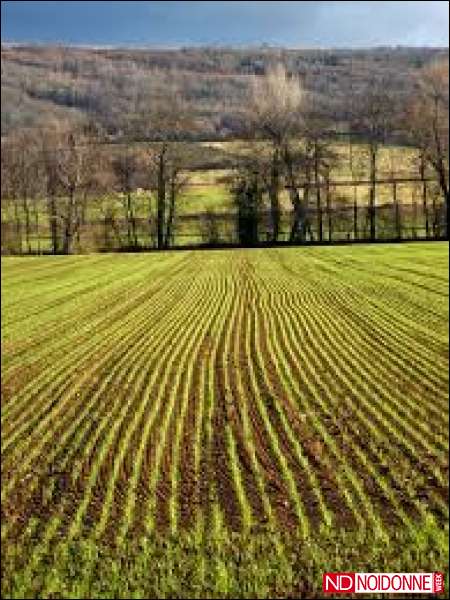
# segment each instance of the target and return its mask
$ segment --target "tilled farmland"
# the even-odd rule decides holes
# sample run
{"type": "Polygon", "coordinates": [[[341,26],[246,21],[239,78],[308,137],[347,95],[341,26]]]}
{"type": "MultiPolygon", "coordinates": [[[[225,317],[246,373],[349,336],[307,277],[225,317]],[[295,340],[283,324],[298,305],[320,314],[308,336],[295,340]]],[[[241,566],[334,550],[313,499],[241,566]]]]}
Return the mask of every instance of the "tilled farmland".
{"type": "MultiPolygon", "coordinates": [[[[183,593],[196,597],[225,597],[234,593],[239,577],[236,549],[245,548],[245,597],[258,593],[276,596],[314,597],[310,587],[300,587],[307,577],[320,589],[321,573],[336,557],[335,532],[350,536],[352,546],[374,547],[373,565],[384,556],[396,557],[399,571],[445,568],[438,536],[448,520],[448,246],[444,242],[334,248],[304,248],[2,259],[2,551],[6,566],[2,577],[6,597],[140,597],[150,576],[142,564],[131,576],[126,566],[114,562],[118,549],[137,545],[133,565],[146,554],[160,564],[177,564],[177,551],[193,569],[189,576],[167,567],[144,593],[177,598],[178,578],[191,577],[195,587],[183,586],[183,593]],[[92,552],[106,554],[118,571],[113,596],[95,587],[104,576],[96,571],[92,552]],[[419,564],[406,557],[404,535],[414,548],[422,530],[433,542],[422,544],[419,564]],[[271,560],[273,569],[264,568],[264,582],[251,565],[271,560]],[[82,583],[70,583],[70,570],[82,566],[82,583]],[[298,569],[292,568],[292,539],[299,555],[298,569]],[[217,542],[224,550],[210,557],[208,546],[217,542]],[[63,579],[66,595],[55,594],[63,579]],[[313,569],[301,576],[306,563],[313,569]],[[331,549],[321,543],[329,537],[331,549]]],[[[359,557],[350,554],[333,564],[340,570],[355,568],[359,557]]]]}

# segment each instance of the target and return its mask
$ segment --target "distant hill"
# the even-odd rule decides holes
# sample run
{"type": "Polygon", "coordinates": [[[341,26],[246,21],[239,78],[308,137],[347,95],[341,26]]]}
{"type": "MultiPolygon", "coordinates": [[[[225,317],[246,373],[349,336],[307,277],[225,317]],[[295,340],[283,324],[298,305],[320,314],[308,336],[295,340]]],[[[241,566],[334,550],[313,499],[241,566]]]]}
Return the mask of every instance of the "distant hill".
{"type": "Polygon", "coordinates": [[[87,117],[98,123],[112,139],[146,139],[152,136],[151,124],[146,116],[152,103],[174,78],[192,107],[197,123],[196,132],[191,138],[221,139],[234,135],[251,75],[264,73],[271,64],[281,62],[302,78],[305,88],[317,94],[326,110],[335,123],[344,125],[348,117],[352,92],[375,74],[386,76],[392,89],[400,95],[411,90],[413,72],[431,61],[448,56],[448,48],[395,48],[316,50],[284,49],[266,47],[246,49],[210,48],[154,49],[127,49],[62,47],[4,44],[1,50],[2,77],[1,84],[1,128],[4,137],[18,127],[32,127],[49,118],[78,120],[87,117]]]}

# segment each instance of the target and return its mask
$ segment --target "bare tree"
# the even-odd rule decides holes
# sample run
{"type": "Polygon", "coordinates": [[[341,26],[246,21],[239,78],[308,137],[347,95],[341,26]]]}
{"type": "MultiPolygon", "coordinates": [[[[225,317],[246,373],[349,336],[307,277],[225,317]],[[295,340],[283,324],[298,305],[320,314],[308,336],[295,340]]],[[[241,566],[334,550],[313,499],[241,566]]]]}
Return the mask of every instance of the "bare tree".
{"type": "Polygon", "coordinates": [[[164,243],[165,247],[169,247],[172,243],[173,239],[173,227],[178,199],[181,192],[185,187],[188,181],[188,175],[183,171],[183,167],[189,154],[185,144],[177,142],[172,144],[171,149],[171,156],[167,171],[168,185],[168,207],[166,220],[165,237],[164,243]]]}
{"type": "Polygon", "coordinates": [[[30,151],[29,140],[26,135],[18,134],[16,139],[17,149],[18,166],[20,175],[20,184],[19,191],[25,222],[25,237],[26,247],[29,254],[32,252],[30,239],[31,233],[31,205],[30,205],[32,193],[31,187],[32,185],[32,159],[30,151]]]}
{"type": "Polygon", "coordinates": [[[258,212],[262,202],[263,186],[261,172],[261,162],[257,159],[249,158],[240,164],[236,174],[232,189],[235,203],[237,210],[237,232],[239,244],[245,246],[255,246],[258,242],[258,212]]]}
{"type": "Polygon", "coordinates": [[[304,149],[300,147],[294,147],[285,145],[283,155],[286,172],[286,180],[290,198],[294,213],[290,236],[290,241],[304,241],[306,235],[306,231],[309,227],[308,216],[307,216],[311,178],[311,158],[308,146],[304,149]],[[299,193],[299,189],[301,182],[301,175],[303,182],[303,197],[301,198],[299,193]]]}
{"type": "MultiPolygon", "coordinates": [[[[187,147],[183,142],[165,141],[153,145],[150,154],[149,182],[150,192],[156,196],[156,242],[158,248],[167,248],[172,243],[173,235],[173,229],[179,197],[188,180],[185,169],[188,159],[187,147]]],[[[149,201],[149,212],[151,212],[151,194],[149,201]]],[[[151,227],[151,213],[149,223],[151,227]]]]}
{"type": "Polygon", "coordinates": [[[56,171],[59,184],[64,193],[64,199],[59,205],[60,215],[63,225],[63,242],[62,251],[66,254],[72,253],[74,237],[80,227],[82,202],[86,197],[86,192],[91,188],[95,173],[92,166],[98,158],[95,148],[95,140],[90,132],[78,127],[67,127],[58,137],[58,146],[53,150],[56,150],[56,171]]]}
{"type": "Polygon", "coordinates": [[[176,207],[176,198],[183,184],[183,168],[188,159],[187,147],[182,141],[187,132],[196,126],[192,120],[189,106],[181,94],[178,74],[173,72],[165,92],[153,106],[150,112],[150,124],[151,132],[156,140],[149,148],[150,166],[150,184],[156,193],[156,210],[157,248],[166,248],[171,239],[176,207]]]}
{"type": "Polygon", "coordinates": [[[406,125],[412,142],[419,149],[422,168],[429,167],[436,175],[445,204],[446,218],[445,217],[446,235],[448,235],[448,218],[449,186],[448,182],[449,156],[449,63],[445,61],[430,64],[421,71],[417,81],[417,91],[411,99],[407,114],[406,125]]]}
{"type": "Polygon", "coordinates": [[[41,125],[37,131],[37,133],[40,161],[40,170],[42,182],[42,190],[46,199],[47,213],[48,218],[52,253],[57,254],[60,248],[59,239],[59,219],[57,203],[57,197],[59,184],[58,173],[58,162],[56,152],[57,143],[60,132],[59,125],[55,122],[48,122],[41,125]]]}
{"type": "Polygon", "coordinates": [[[132,193],[136,188],[136,184],[135,179],[137,174],[142,167],[140,163],[139,158],[135,151],[126,148],[120,151],[120,153],[112,159],[112,168],[116,181],[116,185],[122,196],[126,225],[127,223],[127,244],[129,248],[133,247],[137,247],[138,243],[136,227],[136,220],[135,209],[132,197],[132,193]]]}
{"type": "Polygon", "coordinates": [[[14,232],[11,237],[12,238],[9,244],[10,251],[22,253],[22,223],[20,207],[20,197],[21,177],[16,147],[11,138],[2,142],[1,161],[1,183],[2,209],[11,206],[13,212],[14,232]]]}
{"type": "MultiPolygon", "coordinates": [[[[314,187],[317,222],[317,234],[319,242],[324,240],[323,225],[323,184],[328,181],[331,168],[338,163],[338,155],[333,149],[332,144],[327,133],[327,129],[330,125],[326,112],[326,107],[314,96],[310,96],[305,103],[303,136],[304,140],[305,186],[304,200],[307,208],[310,187],[314,187]]],[[[306,224],[310,227],[310,223],[306,224]]]]}
{"type": "Polygon", "coordinates": [[[287,181],[294,210],[294,222],[300,221],[302,217],[302,207],[298,192],[295,187],[294,161],[294,150],[291,143],[297,138],[302,126],[302,111],[304,96],[298,77],[289,76],[283,65],[279,64],[269,70],[264,76],[254,76],[252,81],[250,97],[245,117],[249,131],[257,137],[271,141],[272,155],[270,173],[269,196],[271,209],[272,229],[272,241],[276,241],[279,235],[280,215],[280,205],[279,196],[282,173],[286,169],[287,181]]]}
{"type": "Polygon", "coordinates": [[[369,154],[369,177],[370,181],[369,198],[369,209],[368,214],[371,240],[376,239],[376,196],[377,162],[380,146],[385,143],[389,130],[394,120],[395,109],[389,83],[385,78],[373,76],[355,97],[354,110],[352,117],[354,129],[366,137],[369,154]]]}
{"type": "Polygon", "coordinates": [[[36,199],[38,192],[39,179],[37,175],[38,165],[38,160],[32,132],[28,130],[16,130],[10,137],[2,149],[2,154],[5,154],[3,162],[9,197],[14,207],[14,217],[16,225],[17,242],[22,252],[22,224],[24,228],[26,250],[28,254],[32,252],[31,238],[33,226],[33,211],[35,223],[38,209],[36,199]]]}

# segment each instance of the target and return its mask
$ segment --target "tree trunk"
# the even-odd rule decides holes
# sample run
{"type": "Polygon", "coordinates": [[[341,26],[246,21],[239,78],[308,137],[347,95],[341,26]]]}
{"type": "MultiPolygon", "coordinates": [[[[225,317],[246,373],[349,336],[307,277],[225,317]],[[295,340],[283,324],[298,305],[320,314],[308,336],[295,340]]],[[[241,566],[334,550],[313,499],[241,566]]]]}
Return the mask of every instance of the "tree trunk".
{"type": "Polygon", "coordinates": [[[19,207],[17,199],[14,199],[14,210],[16,230],[17,249],[19,254],[22,254],[22,238],[21,221],[19,213],[19,207]]]}
{"type": "Polygon", "coordinates": [[[238,230],[237,232],[240,245],[246,247],[251,247],[257,245],[258,241],[258,207],[261,191],[259,187],[257,178],[256,176],[242,181],[235,193],[238,208],[237,221],[238,230]]]}
{"type": "Polygon", "coordinates": [[[417,237],[417,202],[415,194],[414,193],[413,202],[413,216],[412,231],[413,239],[416,239],[417,237]]]}
{"type": "Polygon", "coordinates": [[[298,191],[296,188],[290,188],[291,201],[293,205],[294,211],[294,218],[291,230],[290,237],[290,241],[302,241],[302,231],[304,216],[304,212],[301,200],[300,199],[298,191]]]}
{"type": "Polygon", "coordinates": [[[67,218],[66,222],[64,236],[63,253],[68,255],[72,253],[72,234],[71,227],[67,218]]]}
{"type": "Polygon", "coordinates": [[[132,244],[131,220],[131,195],[129,191],[128,190],[127,195],[126,213],[127,229],[127,242],[128,248],[131,248],[132,244]]]}
{"type": "Polygon", "coordinates": [[[136,228],[136,220],[132,203],[131,197],[131,193],[128,189],[127,194],[127,231],[128,245],[130,249],[132,247],[137,248],[138,243],[136,228]]]}
{"type": "Polygon", "coordinates": [[[176,176],[172,176],[170,184],[169,208],[166,226],[165,247],[168,248],[171,243],[172,230],[175,211],[176,190],[175,179],[176,176]]]}
{"type": "Polygon", "coordinates": [[[369,212],[370,234],[370,238],[373,242],[376,238],[376,211],[375,207],[376,197],[376,158],[377,150],[375,146],[370,146],[370,179],[369,212]]]}
{"type": "Polygon", "coordinates": [[[133,244],[136,249],[139,245],[138,241],[137,230],[136,217],[134,212],[133,210],[131,219],[132,231],[133,244]]]}
{"type": "Polygon", "coordinates": [[[401,225],[400,208],[397,195],[397,186],[395,182],[393,185],[393,198],[395,214],[395,220],[396,236],[397,240],[401,240],[402,236],[401,225]]]}
{"type": "Polygon", "coordinates": [[[273,155],[272,161],[271,176],[269,190],[269,197],[271,209],[271,219],[272,223],[271,240],[273,242],[277,242],[279,235],[280,214],[279,197],[279,153],[278,149],[275,149],[273,155]]]}
{"type": "Polygon", "coordinates": [[[69,190],[69,199],[68,208],[66,216],[63,250],[64,254],[71,254],[72,252],[73,231],[74,207],[74,190],[69,190]]]}
{"type": "Polygon", "coordinates": [[[35,230],[37,242],[37,251],[40,256],[41,253],[41,243],[40,239],[39,222],[39,213],[38,204],[35,197],[33,206],[34,210],[35,230]]]}
{"type": "Polygon", "coordinates": [[[285,160],[287,169],[289,193],[294,212],[294,216],[290,234],[290,241],[302,241],[305,213],[304,206],[300,198],[297,187],[296,188],[292,160],[287,147],[285,150],[285,160]]]}
{"type": "Polygon", "coordinates": [[[327,173],[326,178],[326,200],[328,219],[328,242],[332,242],[333,227],[332,216],[331,198],[329,182],[329,173],[327,173]]]}
{"type": "Polygon", "coordinates": [[[25,216],[25,234],[27,250],[28,254],[31,254],[30,228],[31,227],[30,210],[28,199],[24,195],[23,202],[23,208],[25,216]]]}
{"type": "Polygon", "coordinates": [[[148,205],[148,215],[149,239],[150,245],[154,247],[155,245],[155,234],[153,226],[152,202],[152,197],[150,192],[149,194],[148,205]]]}
{"type": "Polygon", "coordinates": [[[52,192],[49,196],[47,201],[48,205],[49,224],[51,239],[51,248],[53,254],[57,254],[58,250],[58,237],[57,224],[56,201],[54,196],[52,192]]]}
{"type": "Polygon", "coordinates": [[[433,121],[433,131],[437,158],[436,163],[434,166],[438,176],[439,184],[445,200],[445,237],[448,238],[448,211],[449,195],[448,180],[447,176],[443,149],[441,143],[439,134],[439,130],[438,101],[436,97],[435,102],[435,117],[433,121]]]}
{"type": "Polygon", "coordinates": [[[321,243],[323,240],[323,221],[322,217],[321,196],[321,191],[319,183],[319,165],[317,147],[317,143],[315,144],[314,159],[314,177],[316,188],[316,206],[317,216],[318,238],[321,243]]]}
{"type": "Polygon", "coordinates": [[[438,174],[439,184],[444,197],[445,206],[445,210],[444,231],[445,238],[448,238],[448,219],[449,191],[447,179],[444,165],[442,160],[440,160],[438,166],[438,174]]]}
{"type": "Polygon", "coordinates": [[[79,212],[77,209],[77,228],[76,233],[77,243],[79,246],[81,242],[81,238],[82,230],[86,222],[86,213],[87,199],[85,195],[82,200],[81,204],[79,208],[79,212]]]}
{"type": "Polygon", "coordinates": [[[165,188],[165,154],[166,150],[164,146],[159,154],[158,171],[157,194],[157,247],[161,249],[164,245],[164,229],[165,207],[165,199],[166,195],[165,188]]]}
{"type": "Polygon", "coordinates": [[[109,218],[107,212],[104,216],[104,247],[106,250],[109,246],[109,218]]]}
{"type": "Polygon", "coordinates": [[[423,210],[425,221],[425,235],[428,240],[429,237],[429,220],[428,216],[427,193],[427,185],[425,177],[425,161],[422,156],[420,166],[420,177],[422,181],[422,200],[423,210]]]}

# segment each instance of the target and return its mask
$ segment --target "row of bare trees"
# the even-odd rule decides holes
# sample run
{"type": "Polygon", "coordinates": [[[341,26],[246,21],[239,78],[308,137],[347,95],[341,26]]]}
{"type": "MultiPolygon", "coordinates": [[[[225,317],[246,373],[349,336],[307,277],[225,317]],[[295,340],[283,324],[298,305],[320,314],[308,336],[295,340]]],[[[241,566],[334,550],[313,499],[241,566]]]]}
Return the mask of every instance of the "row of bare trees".
{"type": "MultiPolygon", "coordinates": [[[[290,241],[302,241],[311,227],[308,218],[308,208],[314,200],[318,221],[318,240],[323,241],[322,204],[323,190],[327,190],[330,170],[339,160],[327,133],[333,125],[326,117],[327,112],[317,102],[316,98],[303,91],[299,78],[289,76],[281,65],[266,73],[266,77],[254,77],[246,122],[249,135],[269,142],[269,153],[261,153],[243,162],[235,184],[235,197],[238,210],[238,231],[242,243],[255,243],[256,228],[254,223],[263,192],[269,196],[272,222],[271,241],[277,241],[280,229],[280,193],[283,188],[288,188],[293,214],[290,241]],[[299,194],[300,186],[304,194],[299,194]]],[[[369,191],[368,214],[371,239],[376,240],[376,193],[380,147],[392,140],[392,134],[400,132],[419,150],[421,178],[425,181],[425,171],[431,173],[438,182],[448,216],[448,63],[437,63],[423,69],[416,81],[413,97],[399,98],[390,93],[389,81],[382,77],[370,79],[364,88],[360,89],[357,96],[351,98],[351,131],[360,135],[361,141],[366,144],[369,157],[369,191]]],[[[325,200],[329,200],[329,194],[325,193],[325,200]]]]}
{"type": "MultiPolygon", "coordinates": [[[[150,123],[157,140],[150,144],[109,147],[102,142],[101,134],[92,123],[75,126],[52,121],[39,129],[17,132],[2,142],[2,211],[8,210],[13,215],[16,237],[28,252],[32,252],[32,231],[38,229],[40,219],[48,220],[52,252],[71,254],[92,207],[96,207],[114,229],[116,214],[110,197],[117,199],[121,208],[121,218],[126,224],[126,238],[120,244],[130,249],[139,246],[135,192],[137,188],[144,188],[147,206],[148,229],[157,248],[168,248],[173,242],[175,217],[180,193],[185,185],[190,158],[189,146],[183,140],[186,132],[195,128],[191,110],[174,82],[143,117],[150,123]]],[[[335,126],[316,97],[303,90],[301,81],[279,65],[260,76],[254,76],[242,119],[242,134],[253,141],[254,151],[239,158],[233,188],[236,201],[239,239],[244,245],[257,243],[257,215],[263,196],[268,197],[271,217],[270,241],[277,242],[280,235],[281,195],[287,189],[292,209],[290,241],[302,242],[311,228],[308,218],[308,207],[314,204],[319,221],[317,230],[319,242],[323,240],[322,205],[330,197],[326,192],[331,170],[339,160],[329,133],[335,126]]],[[[417,79],[413,97],[400,98],[389,93],[389,81],[373,78],[352,100],[350,131],[358,134],[367,146],[369,157],[369,207],[370,237],[376,240],[376,193],[379,150],[395,132],[401,131],[420,152],[422,172],[432,172],[438,182],[448,212],[448,62],[426,67],[417,79]]]]}
{"type": "MultiPolygon", "coordinates": [[[[52,253],[70,254],[90,213],[101,214],[110,224],[120,238],[119,228],[115,228],[117,205],[121,207],[120,219],[126,223],[126,240],[120,239],[121,246],[131,249],[138,247],[136,190],[144,187],[147,198],[147,214],[149,233],[154,233],[155,245],[159,248],[167,248],[172,241],[177,200],[186,180],[185,169],[189,153],[187,144],[182,141],[183,133],[190,125],[188,107],[181,101],[177,89],[171,89],[149,112],[153,130],[158,130],[158,141],[140,147],[131,144],[112,147],[103,142],[101,133],[92,122],[76,125],[52,121],[37,129],[23,130],[10,136],[2,142],[1,164],[2,174],[1,182],[2,210],[13,214],[19,253],[24,243],[26,251],[32,253],[32,230],[36,231],[43,214],[48,221],[52,253]]],[[[142,206],[138,212],[142,217],[142,206]]]]}
{"type": "Polygon", "coordinates": [[[52,130],[23,132],[12,136],[3,144],[1,157],[2,177],[2,202],[3,218],[7,212],[14,222],[19,251],[24,243],[26,252],[32,253],[32,233],[38,230],[43,219],[47,219],[52,252],[70,254],[74,249],[74,242],[79,239],[81,229],[94,214],[101,216],[113,226],[118,218],[126,224],[126,239],[120,239],[120,246],[132,249],[139,245],[137,219],[146,210],[149,232],[155,232],[155,243],[159,249],[168,247],[173,237],[173,227],[178,198],[186,180],[183,169],[188,152],[184,143],[163,141],[139,150],[126,147],[110,150],[105,148],[96,137],[84,129],[66,128],[59,123],[52,130]],[[145,187],[145,208],[137,203],[136,191],[145,187]]]}

